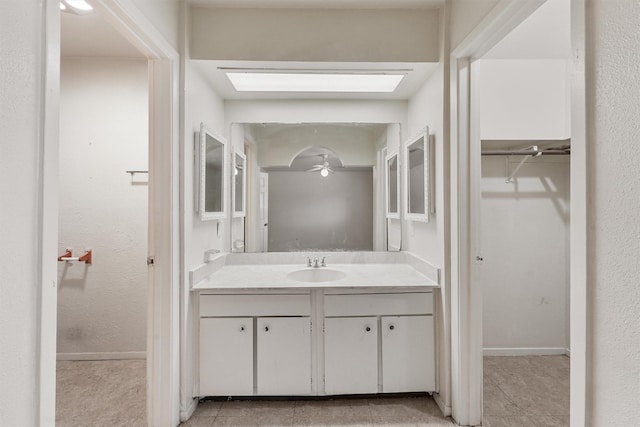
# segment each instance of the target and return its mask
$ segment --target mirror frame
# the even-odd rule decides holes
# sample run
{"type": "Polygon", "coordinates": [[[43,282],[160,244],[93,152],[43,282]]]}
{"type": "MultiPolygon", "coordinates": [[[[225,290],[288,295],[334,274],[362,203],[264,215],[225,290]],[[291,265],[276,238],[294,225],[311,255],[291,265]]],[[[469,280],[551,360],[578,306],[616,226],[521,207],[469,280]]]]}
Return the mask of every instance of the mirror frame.
{"type": "Polygon", "coordinates": [[[247,189],[247,156],[240,150],[236,148],[232,153],[231,184],[232,212],[232,217],[237,218],[246,217],[247,189]],[[242,209],[238,211],[236,208],[236,185],[235,172],[237,164],[236,161],[237,156],[243,159],[242,178],[242,209]]]}
{"type": "Polygon", "coordinates": [[[430,179],[430,149],[429,130],[426,126],[421,132],[407,143],[404,148],[404,158],[406,167],[404,169],[404,185],[406,195],[404,205],[405,220],[429,222],[431,210],[430,201],[431,186],[430,179]],[[422,196],[424,199],[424,213],[414,213],[410,212],[410,199],[411,195],[410,176],[410,151],[412,146],[421,140],[424,142],[423,175],[423,192],[422,196]]]}
{"type": "Polygon", "coordinates": [[[401,200],[400,195],[400,183],[401,179],[400,168],[400,157],[397,152],[392,154],[388,154],[385,158],[385,204],[386,218],[399,219],[400,217],[400,204],[401,200]],[[395,156],[397,164],[396,179],[396,211],[394,212],[390,211],[390,204],[391,200],[390,195],[390,162],[395,156]]]}
{"type": "Polygon", "coordinates": [[[213,220],[220,220],[225,218],[226,200],[226,196],[228,187],[227,182],[227,141],[219,135],[217,135],[203,123],[200,123],[198,159],[199,174],[198,191],[198,212],[202,221],[213,220]],[[207,135],[222,144],[223,150],[222,156],[221,187],[221,211],[205,211],[206,183],[206,153],[207,135]]]}

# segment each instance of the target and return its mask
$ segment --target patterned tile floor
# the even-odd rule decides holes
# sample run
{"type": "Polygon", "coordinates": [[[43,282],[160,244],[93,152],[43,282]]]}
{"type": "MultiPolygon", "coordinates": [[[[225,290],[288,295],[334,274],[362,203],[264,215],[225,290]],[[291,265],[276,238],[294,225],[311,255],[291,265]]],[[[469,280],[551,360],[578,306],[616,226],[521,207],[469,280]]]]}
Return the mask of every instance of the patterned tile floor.
{"type": "MultiPolygon", "coordinates": [[[[193,417],[180,427],[255,426],[319,426],[347,427],[376,426],[399,427],[456,426],[451,420],[444,418],[432,399],[427,397],[402,397],[392,398],[279,401],[206,401],[201,403],[193,417]]],[[[526,356],[522,357],[484,357],[484,414],[483,425],[489,427],[560,427],[569,425],[569,358],[564,356],[526,356]]],[[[56,425],[60,427],[146,427],[145,362],[138,360],[122,361],[58,362],[57,406],[56,425]]]]}

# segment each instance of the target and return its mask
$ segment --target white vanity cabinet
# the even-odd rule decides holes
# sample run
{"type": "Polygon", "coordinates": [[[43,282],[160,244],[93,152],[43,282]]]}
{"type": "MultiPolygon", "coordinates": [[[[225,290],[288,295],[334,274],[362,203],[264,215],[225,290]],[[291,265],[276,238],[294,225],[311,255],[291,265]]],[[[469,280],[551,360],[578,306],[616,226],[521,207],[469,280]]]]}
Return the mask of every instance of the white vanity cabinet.
{"type": "Polygon", "coordinates": [[[253,318],[200,318],[200,395],[252,395],[254,390],[253,371],[253,318]]]}
{"type": "Polygon", "coordinates": [[[255,294],[201,293],[199,299],[199,396],[277,396],[367,394],[435,391],[435,352],[432,292],[390,288],[386,290],[345,290],[315,289],[300,293],[272,293],[266,290],[255,294]]]}
{"type": "Polygon", "coordinates": [[[327,394],[422,392],[435,390],[435,354],[432,293],[392,293],[325,295],[324,301],[325,379],[325,390],[327,394]]]}
{"type": "Polygon", "coordinates": [[[296,295],[258,294],[219,295],[213,294],[201,294],[199,300],[200,323],[199,344],[199,396],[292,395],[307,395],[311,393],[311,340],[310,297],[309,293],[296,295]]]}
{"type": "Polygon", "coordinates": [[[378,322],[376,317],[338,317],[336,318],[326,318],[324,322],[325,372],[325,393],[330,395],[335,394],[370,394],[378,392],[378,322]]]}
{"type": "Polygon", "coordinates": [[[257,319],[257,347],[256,351],[257,375],[257,395],[303,395],[311,393],[311,339],[310,334],[311,326],[309,317],[271,317],[257,319]]]}

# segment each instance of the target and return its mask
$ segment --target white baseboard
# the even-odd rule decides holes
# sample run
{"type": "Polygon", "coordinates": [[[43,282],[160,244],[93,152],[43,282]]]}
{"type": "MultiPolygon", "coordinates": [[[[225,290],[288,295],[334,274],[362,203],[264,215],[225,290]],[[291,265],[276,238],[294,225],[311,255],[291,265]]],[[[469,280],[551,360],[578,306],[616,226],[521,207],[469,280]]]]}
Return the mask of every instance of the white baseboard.
{"type": "Polygon", "coordinates": [[[191,417],[195,411],[198,405],[198,399],[192,399],[189,405],[186,409],[180,411],[180,420],[182,421],[186,421],[191,418],[191,417]]]}
{"type": "Polygon", "coordinates": [[[447,406],[439,393],[433,393],[433,398],[436,403],[443,413],[444,416],[447,417],[452,415],[452,410],[451,406],[447,406]]]}
{"type": "Polygon", "coordinates": [[[86,361],[109,360],[119,360],[142,359],[146,359],[146,351],[133,351],[131,352],[110,352],[78,353],[57,353],[57,360],[64,361],[86,361]]]}
{"type": "Polygon", "coordinates": [[[538,355],[566,355],[568,351],[566,348],[547,348],[541,347],[543,348],[484,348],[483,352],[484,356],[515,356],[538,355]]]}

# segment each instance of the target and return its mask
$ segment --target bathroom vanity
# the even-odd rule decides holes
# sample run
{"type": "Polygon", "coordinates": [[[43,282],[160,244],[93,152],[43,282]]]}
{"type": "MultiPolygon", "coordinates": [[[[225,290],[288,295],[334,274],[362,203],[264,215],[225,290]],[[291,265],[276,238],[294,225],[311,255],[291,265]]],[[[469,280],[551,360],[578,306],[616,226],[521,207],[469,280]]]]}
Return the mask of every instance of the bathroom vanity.
{"type": "Polygon", "coordinates": [[[435,392],[435,352],[433,310],[433,289],[438,287],[437,269],[406,253],[386,254],[369,253],[319,254],[329,256],[333,263],[328,267],[306,267],[299,254],[270,254],[222,254],[191,275],[192,291],[196,293],[198,364],[197,396],[298,396],[422,392],[435,392]]]}

